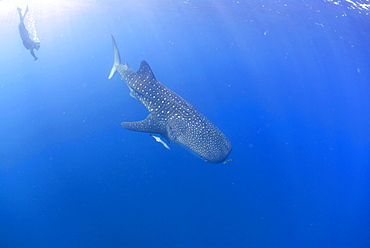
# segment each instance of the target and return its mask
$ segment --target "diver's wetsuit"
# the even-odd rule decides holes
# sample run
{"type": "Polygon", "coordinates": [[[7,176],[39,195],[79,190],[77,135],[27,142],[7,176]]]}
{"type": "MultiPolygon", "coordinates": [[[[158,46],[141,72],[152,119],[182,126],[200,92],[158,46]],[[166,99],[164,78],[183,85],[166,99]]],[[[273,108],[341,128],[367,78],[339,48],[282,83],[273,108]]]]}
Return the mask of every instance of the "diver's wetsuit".
{"type": "Polygon", "coordinates": [[[30,38],[30,34],[26,28],[24,22],[24,18],[28,11],[28,5],[23,16],[22,15],[21,11],[23,11],[19,7],[17,8],[20,18],[19,30],[21,38],[23,42],[23,44],[28,51],[29,49],[32,56],[33,56],[35,61],[39,58],[35,56],[34,49],[38,50],[40,47],[40,42],[32,39],[30,38]]]}

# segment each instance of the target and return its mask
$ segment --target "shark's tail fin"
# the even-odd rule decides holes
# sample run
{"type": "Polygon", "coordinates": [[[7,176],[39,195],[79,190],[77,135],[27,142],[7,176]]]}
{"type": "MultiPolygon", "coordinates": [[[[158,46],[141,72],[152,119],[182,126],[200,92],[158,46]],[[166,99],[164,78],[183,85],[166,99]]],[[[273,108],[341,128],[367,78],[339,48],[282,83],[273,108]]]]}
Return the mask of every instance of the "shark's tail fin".
{"type": "Polygon", "coordinates": [[[120,58],[120,54],[118,49],[113,35],[112,36],[112,42],[114,54],[114,61],[113,66],[112,68],[109,76],[108,79],[111,79],[115,73],[117,69],[117,66],[121,64],[120,58]]]}

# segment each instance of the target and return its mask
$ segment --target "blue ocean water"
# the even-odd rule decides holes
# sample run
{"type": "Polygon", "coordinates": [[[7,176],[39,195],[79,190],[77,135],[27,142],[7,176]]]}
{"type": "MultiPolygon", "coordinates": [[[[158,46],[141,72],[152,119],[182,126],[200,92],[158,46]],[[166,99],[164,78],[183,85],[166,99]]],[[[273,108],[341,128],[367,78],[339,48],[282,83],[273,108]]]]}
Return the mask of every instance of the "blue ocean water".
{"type": "Polygon", "coordinates": [[[0,5],[0,222],[0,248],[33,247],[335,247],[370,247],[370,1],[301,0],[195,1],[158,0],[136,1],[132,0],[28,1],[30,11],[28,15],[41,42],[37,63],[23,46],[18,31],[19,19],[15,1],[1,0],[0,5]],[[112,80],[107,80],[113,61],[111,34],[115,35],[123,60],[136,70],[143,58],[149,63],[158,80],[188,101],[222,130],[232,142],[233,150],[226,164],[208,164],[172,143],[170,152],[147,134],[125,130],[119,125],[123,121],[137,121],[145,118],[148,113],[141,103],[130,96],[126,84],[116,75],[112,80]]]}

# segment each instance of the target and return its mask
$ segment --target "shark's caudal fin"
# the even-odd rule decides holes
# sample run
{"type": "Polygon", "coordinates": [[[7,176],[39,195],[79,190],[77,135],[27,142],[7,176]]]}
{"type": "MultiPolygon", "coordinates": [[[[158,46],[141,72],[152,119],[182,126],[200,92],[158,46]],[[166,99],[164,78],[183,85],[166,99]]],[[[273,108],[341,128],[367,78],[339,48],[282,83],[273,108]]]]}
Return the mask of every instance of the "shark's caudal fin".
{"type": "Polygon", "coordinates": [[[112,68],[109,76],[108,79],[111,79],[115,73],[117,69],[117,66],[121,64],[120,58],[120,54],[118,49],[113,35],[112,36],[112,42],[114,54],[114,61],[113,66],[112,68]]]}

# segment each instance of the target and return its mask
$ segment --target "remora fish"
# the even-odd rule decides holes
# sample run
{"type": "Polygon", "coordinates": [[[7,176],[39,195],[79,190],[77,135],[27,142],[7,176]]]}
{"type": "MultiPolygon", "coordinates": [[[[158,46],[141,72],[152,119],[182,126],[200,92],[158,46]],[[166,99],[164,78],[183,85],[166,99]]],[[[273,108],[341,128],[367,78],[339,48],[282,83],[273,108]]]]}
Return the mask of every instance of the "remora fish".
{"type": "Polygon", "coordinates": [[[122,122],[121,124],[125,129],[141,132],[155,133],[160,134],[167,139],[193,152],[207,162],[214,163],[220,163],[226,160],[232,149],[232,145],[225,135],[210,121],[206,117],[201,114],[190,104],[178,95],[156,80],[154,74],[146,61],[141,62],[140,68],[137,72],[133,70],[126,64],[121,64],[120,55],[114,38],[112,34],[112,40],[114,52],[114,63],[108,79],[112,78],[117,70],[122,77],[130,90],[130,95],[142,102],[150,113],[145,120],[134,122],[122,122]]]}
{"type": "Polygon", "coordinates": [[[162,144],[166,149],[171,150],[169,146],[159,137],[155,136],[151,134],[149,135],[155,139],[155,141],[156,141],[162,144]]]}

